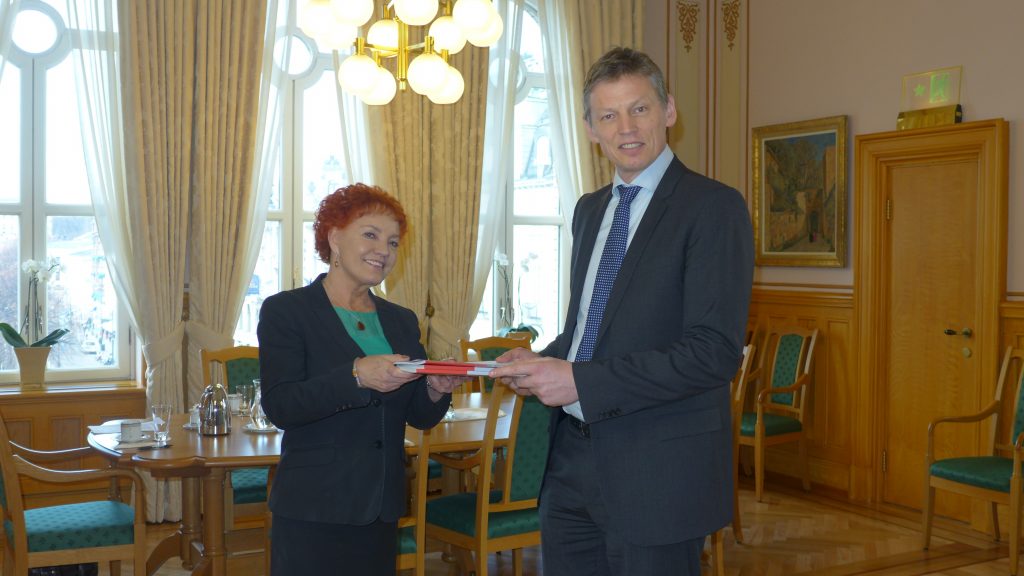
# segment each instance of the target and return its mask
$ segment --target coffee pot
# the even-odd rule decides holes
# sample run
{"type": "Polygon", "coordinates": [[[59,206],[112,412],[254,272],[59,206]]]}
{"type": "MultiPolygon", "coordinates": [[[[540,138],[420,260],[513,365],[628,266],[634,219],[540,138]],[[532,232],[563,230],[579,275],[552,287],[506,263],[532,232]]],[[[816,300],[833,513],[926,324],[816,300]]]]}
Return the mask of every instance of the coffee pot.
{"type": "Polygon", "coordinates": [[[231,420],[226,390],[219,382],[206,387],[200,399],[199,416],[199,432],[203,435],[223,435],[231,432],[231,420]]]}

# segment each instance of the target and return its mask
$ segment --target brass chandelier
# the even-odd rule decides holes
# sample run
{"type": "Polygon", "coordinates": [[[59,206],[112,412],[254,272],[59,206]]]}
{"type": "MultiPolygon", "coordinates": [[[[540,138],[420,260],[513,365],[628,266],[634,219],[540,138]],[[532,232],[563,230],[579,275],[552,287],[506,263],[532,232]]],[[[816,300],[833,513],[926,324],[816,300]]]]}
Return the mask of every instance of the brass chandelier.
{"type": "Polygon", "coordinates": [[[299,28],[325,48],[344,51],[354,46],[354,52],[343,60],[337,76],[341,87],[370,105],[384,105],[391,102],[398,90],[404,90],[408,87],[438,104],[449,104],[460,100],[464,90],[464,81],[460,72],[449,63],[449,56],[460,52],[467,42],[479,47],[491,47],[501,38],[504,22],[490,0],[384,0],[379,17],[361,37],[360,31],[370,20],[374,11],[374,0],[307,0],[299,6],[299,28]],[[425,26],[430,24],[423,42],[409,45],[409,26],[425,26]],[[394,61],[394,72],[385,64],[394,61]]]}

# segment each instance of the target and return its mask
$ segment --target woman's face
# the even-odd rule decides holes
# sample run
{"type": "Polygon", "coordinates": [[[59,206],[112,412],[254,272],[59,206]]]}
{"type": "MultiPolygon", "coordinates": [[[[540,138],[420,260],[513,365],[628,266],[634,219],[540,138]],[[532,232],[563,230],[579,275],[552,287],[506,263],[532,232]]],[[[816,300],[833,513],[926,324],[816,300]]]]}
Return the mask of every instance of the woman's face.
{"type": "Polygon", "coordinates": [[[399,224],[390,214],[373,213],[364,215],[354,220],[343,228],[333,228],[328,238],[333,253],[337,255],[338,265],[337,270],[356,284],[362,286],[375,286],[381,283],[393,268],[396,262],[400,237],[399,224]]]}

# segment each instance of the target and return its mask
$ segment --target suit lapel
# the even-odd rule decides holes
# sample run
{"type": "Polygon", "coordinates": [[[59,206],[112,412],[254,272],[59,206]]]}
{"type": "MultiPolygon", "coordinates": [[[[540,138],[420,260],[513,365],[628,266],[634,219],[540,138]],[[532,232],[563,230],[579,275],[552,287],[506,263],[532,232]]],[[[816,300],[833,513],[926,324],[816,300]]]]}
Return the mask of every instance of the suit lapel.
{"type": "Polygon", "coordinates": [[[638,227],[630,243],[616,278],[602,317],[602,322],[597,335],[597,343],[600,343],[625,295],[638,264],[655,230],[667,211],[667,205],[678,183],[686,169],[678,159],[674,157],[657,187],[638,227]]]}

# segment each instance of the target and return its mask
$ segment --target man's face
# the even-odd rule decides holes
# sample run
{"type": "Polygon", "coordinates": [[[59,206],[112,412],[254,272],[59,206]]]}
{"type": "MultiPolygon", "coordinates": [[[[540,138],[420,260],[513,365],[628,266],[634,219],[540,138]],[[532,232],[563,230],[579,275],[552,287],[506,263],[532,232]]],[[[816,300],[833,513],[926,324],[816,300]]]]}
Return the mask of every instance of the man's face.
{"type": "Polygon", "coordinates": [[[591,115],[587,127],[589,139],[600,145],[606,157],[610,159],[624,182],[629,183],[655,160],[666,144],[666,129],[676,123],[676,112],[673,98],[669,94],[667,105],[661,103],[650,80],[644,76],[628,75],[620,78],[599,83],[593,87],[590,96],[591,115]]]}

